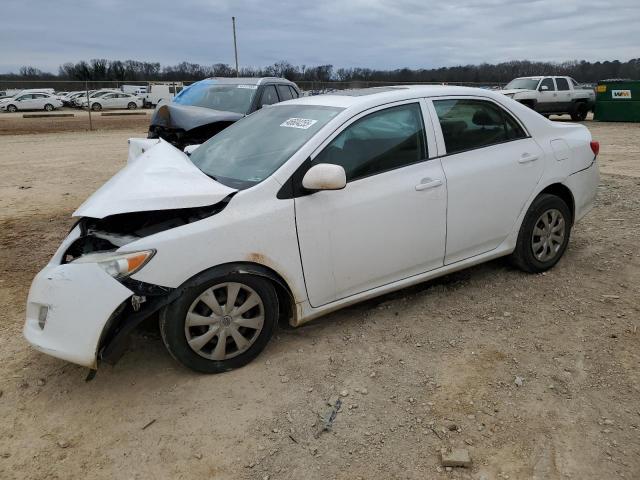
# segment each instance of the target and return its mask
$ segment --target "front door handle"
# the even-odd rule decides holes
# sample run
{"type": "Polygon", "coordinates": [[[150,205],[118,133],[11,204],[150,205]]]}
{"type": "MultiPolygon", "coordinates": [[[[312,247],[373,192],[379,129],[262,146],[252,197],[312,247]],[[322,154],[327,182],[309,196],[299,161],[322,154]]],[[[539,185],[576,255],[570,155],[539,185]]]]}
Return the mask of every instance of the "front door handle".
{"type": "Polygon", "coordinates": [[[538,155],[535,155],[527,153],[523,153],[519,159],[518,162],[522,164],[532,162],[538,160],[538,155]]]}
{"type": "Polygon", "coordinates": [[[438,187],[442,185],[443,184],[442,180],[438,179],[434,180],[430,178],[425,178],[421,180],[421,183],[415,186],[415,190],[417,191],[421,191],[430,189],[438,187]]]}

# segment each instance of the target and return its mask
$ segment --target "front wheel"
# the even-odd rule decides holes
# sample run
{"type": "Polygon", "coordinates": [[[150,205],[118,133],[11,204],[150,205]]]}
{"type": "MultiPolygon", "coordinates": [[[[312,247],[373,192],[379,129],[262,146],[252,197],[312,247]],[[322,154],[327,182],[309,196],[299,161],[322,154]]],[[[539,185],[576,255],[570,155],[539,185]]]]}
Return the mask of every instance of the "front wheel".
{"type": "Polygon", "coordinates": [[[186,287],[182,296],[162,310],[160,314],[160,329],[163,340],[170,354],[183,365],[193,370],[204,373],[220,373],[244,366],[255,358],[264,348],[272,335],[277,323],[278,313],[278,304],[276,292],[272,284],[264,278],[243,274],[230,274],[212,278],[196,285],[186,287]]]}
{"type": "Polygon", "coordinates": [[[15,113],[17,111],[17,107],[14,105],[12,104],[7,107],[7,111],[11,113],[15,113]]]}
{"type": "Polygon", "coordinates": [[[569,241],[572,222],[572,218],[570,210],[566,203],[556,195],[548,194],[541,194],[533,202],[524,218],[518,237],[516,248],[511,256],[512,263],[517,267],[527,272],[534,273],[542,272],[551,268],[560,260],[566,249],[569,241]]]}
{"type": "Polygon", "coordinates": [[[53,105],[49,104],[47,104],[44,106],[44,110],[48,112],[53,111],[54,109],[53,105]]]}
{"type": "Polygon", "coordinates": [[[588,114],[588,110],[587,106],[583,103],[578,103],[575,107],[573,112],[571,114],[571,119],[574,121],[584,121],[586,118],[588,114]]]}
{"type": "Polygon", "coordinates": [[[137,104],[133,102],[130,102],[127,107],[129,110],[133,110],[137,108],[137,104]]]}
{"type": "Polygon", "coordinates": [[[102,105],[96,102],[92,104],[91,109],[94,111],[98,111],[102,110],[102,105]]]}

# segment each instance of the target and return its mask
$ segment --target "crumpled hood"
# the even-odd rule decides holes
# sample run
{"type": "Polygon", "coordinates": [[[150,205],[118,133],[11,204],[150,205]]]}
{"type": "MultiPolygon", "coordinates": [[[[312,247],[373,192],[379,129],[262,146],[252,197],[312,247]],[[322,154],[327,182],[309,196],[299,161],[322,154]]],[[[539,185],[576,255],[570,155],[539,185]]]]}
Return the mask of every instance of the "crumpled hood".
{"type": "Polygon", "coordinates": [[[219,202],[236,190],[216,182],[201,171],[189,160],[188,156],[165,141],[160,139],[157,144],[148,149],[142,154],[131,161],[92,195],[73,213],[73,217],[84,217],[101,218],[122,213],[199,207],[213,205],[219,202]]]}
{"type": "Polygon", "coordinates": [[[535,92],[535,90],[523,89],[509,89],[505,90],[499,90],[499,94],[500,93],[507,95],[518,93],[527,92],[535,92]]]}
{"type": "Polygon", "coordinates": [[[244,115],[239,113],[216,110],[202,107],[185,105],[174,103],[160,104],[154,112],[151,119],[151,126],[158,126],[183,129],[187,131],[200,126],[221,121],[234,122],[244,117],[244,115]]]}

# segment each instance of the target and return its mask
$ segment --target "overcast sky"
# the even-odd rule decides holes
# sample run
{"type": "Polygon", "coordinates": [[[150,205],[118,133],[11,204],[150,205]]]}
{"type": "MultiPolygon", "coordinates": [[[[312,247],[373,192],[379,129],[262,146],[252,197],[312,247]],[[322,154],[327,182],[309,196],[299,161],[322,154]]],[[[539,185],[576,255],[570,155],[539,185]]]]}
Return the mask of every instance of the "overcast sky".
{"type": "Polygon", "coordinates": [[[523,59],[557,61],[576,59],[596,60],[617,59],[624,61],[640,56],[640,0],[317,0],[310,2],[302,0],[1,0],[0,5],[0,72],[15,71],[24,64],[55,72],[61,63],[96,58],[156,61],[164,65],[186,61],[204,64],[233,63],[231,16],[237,16],[239,59],[241,66],[265,66],[283,59],[295,64],[369,67],[373,68],[432,67],[523,59]]]}

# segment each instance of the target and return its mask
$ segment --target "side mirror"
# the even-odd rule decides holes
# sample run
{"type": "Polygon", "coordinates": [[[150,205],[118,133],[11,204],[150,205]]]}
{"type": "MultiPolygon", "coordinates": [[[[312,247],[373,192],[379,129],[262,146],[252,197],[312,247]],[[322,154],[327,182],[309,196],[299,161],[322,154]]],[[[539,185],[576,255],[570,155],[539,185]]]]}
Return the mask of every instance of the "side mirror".
{"type": "Polygon", "coordinates": [[[549,90],[549,87],[546,85],[542,85],[539,90],[541,91],[545,91],[549,90]]]}
{"type": "Polygon", "coordinates": [[[346,184],[346,174],[344,168],[338,165],[330,164],[318,164],[310,168],[303,177],[302,184],[305,189],[312,190],[339,190],[345,188],[346,184]]]}

